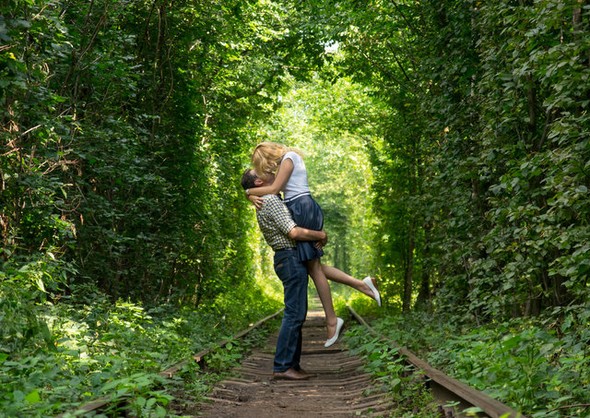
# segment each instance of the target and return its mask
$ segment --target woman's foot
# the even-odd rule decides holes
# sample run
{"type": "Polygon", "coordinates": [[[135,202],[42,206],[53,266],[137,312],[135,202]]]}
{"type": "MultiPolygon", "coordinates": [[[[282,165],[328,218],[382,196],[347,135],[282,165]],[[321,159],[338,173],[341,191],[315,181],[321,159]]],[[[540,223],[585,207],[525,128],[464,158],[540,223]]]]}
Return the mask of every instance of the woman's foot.
{"type": "Polygon", "coordinates": [[[369,276],[368,276],[362,280],[368,286],[372,293],[372,296],[375,300],[377,302],[378,306],[381,306],[381,300],[379,292],[376,287],[376,283],[375,279],[369,276]]]}
{"type": "Polygon", "coordinates": [[[341,318],[337,318],[337,322],[335,327],[335,331],[332,337],[331,337],[325,342],[324,347],[329,347],[334,344],[337,340],[340,334],[340,332],[344,323],[344,322],[341,318]]]}
{"type": "Polygon", "coordinates": [[[331,322],[326,321],[326,328],[327,334],[326,339],[328,340],[333,337],[336,333],[338,321],[338,317],[337,316],[333,323],[331,322]]]}

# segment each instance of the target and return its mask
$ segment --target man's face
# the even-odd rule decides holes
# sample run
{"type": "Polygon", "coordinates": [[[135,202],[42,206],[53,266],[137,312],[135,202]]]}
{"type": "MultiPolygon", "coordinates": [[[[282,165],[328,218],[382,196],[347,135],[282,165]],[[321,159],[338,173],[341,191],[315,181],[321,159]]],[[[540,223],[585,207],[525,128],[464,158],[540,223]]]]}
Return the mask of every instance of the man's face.
{"type": "Polygon", "coordinates": [[[265,178],[256,177],[255,183],[257,187],[264,186],[272,185],[275,179],[275,176],[271,174],[270,174],[265,178]]]}

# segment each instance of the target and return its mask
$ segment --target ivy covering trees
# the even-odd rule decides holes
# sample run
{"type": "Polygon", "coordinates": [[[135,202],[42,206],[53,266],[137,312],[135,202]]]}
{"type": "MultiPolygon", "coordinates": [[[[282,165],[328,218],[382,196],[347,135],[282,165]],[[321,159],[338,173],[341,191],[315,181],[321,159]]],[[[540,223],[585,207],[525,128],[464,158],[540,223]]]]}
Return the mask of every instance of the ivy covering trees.
{"type": "Polygon", "coordinates": [[[277,89],[289,65],[310,65],[306,53],[314,49],[297,30],[289,30],[298,17],[288,5],[276,3],[208,2],[197,8],[190,2],[120,2],[102,1],[78,2],[10,1],[2,6],[0,33],[2,40],[2,255],[6,280],[18,275],[33,288],[56,291],[60,284],[94,283],[113,297],[131,297],[149,302],[168,301],[198,305],[203,300],[210,300],[249,274],[252,268],[235,256],[248,251],[244,207],[236,182],[252,144],[251,127],[257,119],[272,111],[277,89]]]}
{"type": "MultiPolygon", "coordinates": [[[[332,2],[334,33],[344,54],[343,70],[358,82],[372,87],[389,110],[381,142],[370,148],[374,172],[375,213],[381,222],[376,245],[381,256],[382,281],[390,303],[397,299],[407,313],[423,305],[437,316],[452,315],[453,323],[482,328],[450,340],[445,348],[433,347],[432,362],[453,371],[459,377],[537,416],[586,416],[589,397],[581,388],[588,385],[589,269],[590,262],[588,197],[590,158],[590,83],[590,5],[585,1],[489,1],[444,1],[332,2]]],[[[409,345],[416,342],[412,335],[402,337],[401,325],[385,321],[383,326],[409,345]]],[[[449,338],[445,323],[438,322],[437,342],[449,338]]],[[[416,327],[425,332],[429,319],[416,327]]],[[[418,349],[429,345],[428,341],[418,341],[418,349]]]]}
{"type": "MultiPolygon", "coordinates": [[[[179,334],[208,335],[233,332],[278,305],[263,297],[255,281],[256,259],[252,244],[253,216],[238,183],[254,142],[255,125],[274,111],[278,91],[287,73],[303,77],[320,63],[319,53],[323,50],[312,29],[299,31],[301,15],[289,2],[192,1],[72,1],[10,0],[0,5],[0,143],[0,233],[2,244],[0,255],[0,330],[1,404],[17,411],[58,408],[69,391],[79,403],[87,389],[98,395],[114,377],[145,370],[156,371],[180,352],[173,347],[157,356],[159,364],[153,363],[133,331],[150,327],[155,336],[168,333],[151,322],[154,312],[164,317],[155,322],[179,334]],[[112,350],[122,352],[134,346],[146,361],[113,359],[112,350]],[[196,329],[186,330],[186,308],[194,308],[208,323],[189,319],[196,329]],[[40,362],[47,365],[40,376],[28,365],[40,362]],[[177,306],[179,318],[173,320],[168,306],[177,306]],[[67,369],[77,376],[75,384],[64,373],[67,369]],[[125,317],[119,334],[116,317],[125,317]],[[150,316],[133,302],[150,309],[150,316]],[[79,358],[92,358],[91,366],[79,358]]],[[[200,349],[209,342],[193,337],[180,351],[200,349]]]]}
{"type": "Polygon", "coordinates": [[[405,309],[412,307],[414,293],[425,299],[434,297],[437,306],[471,313],[481,319],[494,319],[539,313],[546,308],[585,303],[588,299],[589,250],[588,243],[589,130],[589,32],[588,5],[582,1],[496,2],[492,5],[474,1],[400,2],[370,2],[362,7],[355,2],[334,2],[335,23],[346,58],[345,67],[360,82],[379,87],[379,96],[392,108],[381,147],[374,150],[377,207],[384,226],[384,264],[393,267],[391,287],[400,284],[405,309]]]}

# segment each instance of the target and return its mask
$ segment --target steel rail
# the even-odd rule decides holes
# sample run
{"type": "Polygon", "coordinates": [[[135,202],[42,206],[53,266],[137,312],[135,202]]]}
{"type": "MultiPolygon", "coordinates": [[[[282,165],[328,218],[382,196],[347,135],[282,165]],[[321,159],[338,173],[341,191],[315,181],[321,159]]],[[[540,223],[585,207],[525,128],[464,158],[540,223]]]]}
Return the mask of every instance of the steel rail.
{"type": "Polygon", "coordinates": [[[433,392],[434,396],[444,403],[453,402],[459,402],[463,409],[470,407],[476,407],[482,410],[488,417],[495,418],[526,418],[525,416],[506,405],[491,397],[485,393],[473,388],[433,367],[425,361],[421,359],[408,349],[400,346],[371,327],[352,307],[348,306],[351,315],[372,334],[378,337],[405,358],[407,362],[423,372],[430,380],[428,383],[433,392]]]}
{"type": "MultiPolygon", "coordinates": [[[[232,341],[243,337],[255,329],[274,318],[283,312],[284,308],[281,308],[280,310],[258,321],[247,328],[237,333],[230,338],[222,340],[214,345],[195,354],[189,359],[183,360],[160,372],[159,375],[166,378],[171,378],[187,364],[192,358],[200,367],[204,366],[207,355],[220,348],[222,348],[232,341]]],[[[61,418],[68,414],[76,416],[82,413],[88,413],[94,411],[99,410],[112,403],[114,400],[107,396],[105,396],[94,400],[77,408],[73,411],[70,411],[57,415],[57,418],[61,418]]]]}

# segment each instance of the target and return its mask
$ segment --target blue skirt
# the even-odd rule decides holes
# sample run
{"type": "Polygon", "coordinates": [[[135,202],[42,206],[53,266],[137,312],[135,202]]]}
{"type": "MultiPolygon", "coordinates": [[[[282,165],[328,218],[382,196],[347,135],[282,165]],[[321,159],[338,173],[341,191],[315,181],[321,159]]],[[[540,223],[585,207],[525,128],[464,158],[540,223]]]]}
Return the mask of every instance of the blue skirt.
{"type": "MultiPolygon", "coordinates": [[[[309,195],[304,195],[286,203],[297,226],[313,230],[323,230],[323,213],[321,208],[317,202],[309,195]]],[[[323,251],[318,249],[314,246],[316,242],[306,241],[298,241],[297,246],[298,256],[301,261],[306,261],[319,258],[323,256],[323,251]]]]}

